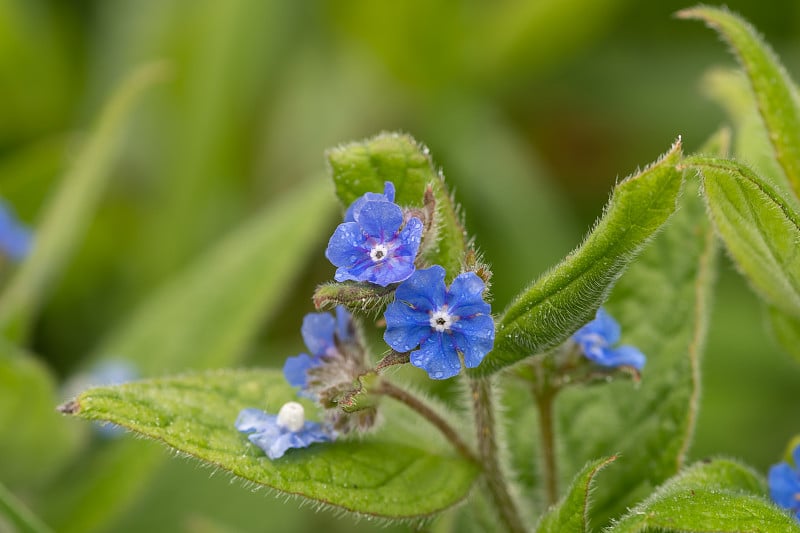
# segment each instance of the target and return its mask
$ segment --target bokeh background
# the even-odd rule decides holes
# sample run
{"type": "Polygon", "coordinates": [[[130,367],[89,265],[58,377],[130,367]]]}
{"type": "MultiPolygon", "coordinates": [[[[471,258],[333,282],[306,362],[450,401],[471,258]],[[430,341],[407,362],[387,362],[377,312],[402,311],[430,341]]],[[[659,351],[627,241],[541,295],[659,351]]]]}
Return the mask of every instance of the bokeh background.
{"type": "MultiPolygon", "coordinates": [[[[715,34],[695,22],[677,21],[671,14],[689,3],[625,0],[435,1],[313,0],[0,0],[0,193],[31,226],[114,87],[138,64],[166,59],[171,79],[149,91],[137,110],[97,214],[43,310],[32,337],[32,348],[63,380],[71,375],[97,343],[151,294],[232,229],[303,181],[325,174],[324,149],[386,130],[404,130],[429,146],[464,208],[468,227],[493,266],[495,307],[500,310],[518,290],[575,246],[601,211],[614,182],[655,159],[681,134],[687,151],[693,151],[726,120],[723,111],[703,94],[701,79],[710,66],[734,64],[715,34]]],[[[723,261],[704,368],[704,389],[693,457],[722,454],[741,458],[763,471],[780,457],[787,441],[800,430],[800,368],[779,350],[764,329],[760,306],[728,261],[723,261]]],[[[353,522],[249,490],[186,460],[171,460],[106,527],[110,530],[199,531],[306,531],[319,526],[351,530],[353,522]]],[[[322,254],[327,235],[320,235],[320,245],[238,364],[279,366],[285,357],[302,351],[299,327],[315,285],[333,275],[322,254]]],[[[789,71],[800,75],[800,3],[731,0],[726,3],[754,23],[781,56],[789,71]]]]}

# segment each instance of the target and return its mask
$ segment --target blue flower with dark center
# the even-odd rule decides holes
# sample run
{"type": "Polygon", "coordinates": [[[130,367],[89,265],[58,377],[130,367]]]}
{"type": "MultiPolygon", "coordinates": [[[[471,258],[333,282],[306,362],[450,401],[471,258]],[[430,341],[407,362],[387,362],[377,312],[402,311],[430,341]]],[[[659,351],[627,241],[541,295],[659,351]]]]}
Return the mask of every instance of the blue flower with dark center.
{"type": "Polygon", "coordinates": [[[366,202],[371,201],[388,202],[393,204],[395,197],[395,188],[392,182],[384,182],[384,194],[369,192],[365,193],[363,196],[355,200],[348,208],[345,214],[344,222],[355,222],[356,220],[354,214],[361,209],[366,202]]]}
{"type": "Polygon", "coordinates": [[[32,241],[32,234],[30,230],[18,222],[10,206],[0,199],[0,254],[5,255],[13,261],[19,261],[25,258],[31,247],[32,241]]]}
{"type": "Polygon", "coordinates": [[[270,415],[261,410],[253,408],[242,409],[235,422],[236,429],[247,434],[250,441],[264,451],[271,460],[277,459],[283,456],[289,448],[304,448],[318,442],[329,442],[335,439],[335,434],[326,430],[318,423],[305,420],[303,405],[296,402],[288,402],[282,406],[277,415],[270,415]]]}
{"type": "Polygon", "coordinates": [[[396,204],[386,201],[364,201],[353,213],[354,221],[340,224],[329,241],[325,254],[332,264],[338,267],[334,277],[335,281],[364,281],[383,286],[400,282],[408,278],[415,270],[414,262],[421,242],[423,223],[414,216],[404,223],[403,211],[396,204]]]}
{"type": "Polygon", "coordinates": [[[602,308],[597,311],[596,318],[577,331],[572,338],[580,347],[585,356],[592,361],[602,366],[610,367],[629,366],[641,371],[647,359],[636,347],[626,345],[615,347],[611,346],[619,342],[621,332],[619,324],[602,308]]]}
{"type": "Polygon", "coordinates": [[[283,368],[284,376],[290,385],[305,389],[307,385],[307,377],[306,373],[309,369],[319,365],[323,356],[334,356],[338,351],[337,343],[352,342],[354,335],[354,328],[351,315],[343,306],[337,306],[335,319],[330,313],[309,313],[304,318],[301,333],[310,354],[302,353],[297,356],[287,358],[283,368]]]}
{"type": "Polygon", "coordinates": [[[768,474],[768,484],[772,500],[778,505],[793,512],[796,518],[800,521],[800,470],[797,469],[800,464],[800,444],[793,449],[792,456],[794,467],[786,462],[782,462],[771,467],[768,474]]]}
{"type": "Polygon", "coordinates": [[[494,345],[495,331],[490,305],[483,300],[484,282],[474,273],[470,272],[461,274],[455,278],[448,289],[445,283],[445,270],[437,265],[430,268],[417,271],[397,288],[395,295],[396,300],[388,306],[385,315],[387,326],[384,336],[385,341],[397,352],[411,352],[410,360],[413,365],[423,369],[434,379],[446,379],[459,374],[462,365],[461,357],[468,368],[476,368],[494,345]]]}

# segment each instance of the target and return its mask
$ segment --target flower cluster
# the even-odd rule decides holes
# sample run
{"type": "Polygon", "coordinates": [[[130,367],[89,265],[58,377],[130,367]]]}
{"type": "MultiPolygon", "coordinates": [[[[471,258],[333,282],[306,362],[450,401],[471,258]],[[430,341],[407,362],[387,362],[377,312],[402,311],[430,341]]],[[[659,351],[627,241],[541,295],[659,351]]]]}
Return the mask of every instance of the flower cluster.
{"type": "Polygon", "coordinates": [[[646,361],[645,356],[635,347],[626,345],[613,347],[620,340],[621,333],[620,325],[601,307],[597,312],[595,319],[584,326],[573,335],[572,339],[581,349],[584,355],[590,360],[599,365],[606,367],[615,367],[626,366],[634,368],[638,371],[642,369],[646,361]]]}
{"type": "Polygon", "coordinates": [[[18,222],[10,206],[0,199],[0,255],[5,255],[13,261],[20,261],[27,255],[31,247],[32,241],[32,235],[30,230],[18,222]]]}
{"type": "Polygon", "coordinates": [[[784,461],[771,467],[768,474],[768,484],[772,500],[778,505],[791,511],[798,520],[800,520],[800,445],[796,445],[792,451],[792,458],[793,466],[784,461]]]}
{"type": "MultiPolygon", "coordinates": [[[[336,266],[335,281],[352,281],[384,287],[389,295],[394,289],[394,298],[385,311],[386,330],[383,338],[397,354],[408,354],[405,361],[425,370],[432,379],[445,379],[458,375],[463,365],[469,368],[477,367],[493,346],[495,333],[490,305],[482,298],[487,286],[473,271],[457,275],[448,288],[445,269],[435,264],[418,270],[418,254],[424,235],[422,217],[431,222],[432,203],[427,212],[406,210],[394,203],[395,187],[386,181],[383,193],[367,193],[353,202],[328,243],[325,256],[336,266]]],[[[332,441],[339,435],[372,427],[376,420],[377,412],[368,388],[377,375],[369,366],[363,342],[351,314],[343,306],[337,306],[335,316],[328,313],[310,313],[304,317],[301,333],[308,351],[287,359],[282,370],[289,385],[297,388],[299,395],[317,402],[325,411],[325,423],[305,422],[303,406],[295,402],[286,403],[276,416],[251,407],[241,411],[234,425],[272,459],[280,458],[288,449],[306,447],[314,443],[332,441]]]]}

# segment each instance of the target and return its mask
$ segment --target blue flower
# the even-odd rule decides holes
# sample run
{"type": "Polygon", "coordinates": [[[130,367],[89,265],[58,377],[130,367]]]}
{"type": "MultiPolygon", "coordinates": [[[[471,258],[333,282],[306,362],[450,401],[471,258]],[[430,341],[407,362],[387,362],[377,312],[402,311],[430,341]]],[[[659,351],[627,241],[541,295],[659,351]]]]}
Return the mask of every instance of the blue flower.
{"type": "Polygon", "coordinates": [[[445,286],[445,270],[437,265],[430,268],[417,271],[397,288],[395,295],[396,300],[388,306],[385,315],[387,326],[384,336],[385,341],[397,352],[411,352],[410,359],[413,365],[423,369],[434,379],[446,379],[458,374],[461,369],[461,355],[467,368],[477,367],[494,345],[495,332],[490,305],[482,299],[485,283],[474,273],[470,272],[461,274],[454,279],[449,289],[445,286]]]}
{"type": "Polygon", "coordinates": [[[355,213],[361,209],[366,202],[371,201],[376,201],[393,203],[395,198],[395,188],[392,182],[384,182],[384,194],[368,192],[361,197],[355,200],[348,208],[345,214],[344,222],[356,222],[355,213]]]}
{"type": "Polygon", "coordinates": [[[287,358],[283,368],[284,376],[289,384],[303,389],[307,388],[307,370],[321,364],[322,357],[335,355],[338,351],[337,344],[352,341],[354,336],[354,328],[351,315],[343,306],[336,306],[336,317],[328,313],[309,313],[304,318],[301,333],[310,354],[302,353],[297,356],[287,358]]]}
{"type": "Polygon", "coordinates": [[[330,239],[325,254],[331,263],[338,268],[334,277],[336,281],[364,281],[384,286],[406,280],[415,270],[414,262],[421,242],[423,224],[418,218],[412,217],[404,223],[403,211],[393,202],[358,199],[354,204],[355,208],[352,213],[353,221],[347,221],[339,225],[330,239]]]}
{"type": "Polygon", "coordinates": [[[635,347],[625,345],[614,348],[611,346],[620,340],[620,325],[601,307],[597,312],[595,319],[584,326],[575,333],[572,338],[581,348],[585,356],[592,361],[602,366],[610,367],[629,366],[641,371],[647,358],[635,347]]]}
{"type": "Polygon", "coordinates": [[[32,234],[30,230],[17,221],[10,206],[0,199],[0,252],[15,261],[19,261],[25,258],[31,247],[32,241],[32,234]]]}
{"type": "Polygon", "coordinates": [[[250,441],[264,451],[271,460],[282,457],[289,448],[305,448],[316,442],[330,442],[335,438],[335,434],[326,430],[318,423],[304,420],[304,408],[298,402],[288,402],[282,406],[277,415],[270,415],[258,409],[252,408],[243,409],[239,414],[235,422],[236,429],[247,434],[250,441]]]}
{"type": "Polygon", "coordinates": [[[792,458],[795,465],[794,468],[786,462],[782,462],[771,467],[768,476],[768,482],[771,498],[778,505],[793,512],[796,518],[800,519],[800,471],[798,471],[798,465],[800,465],[800,444],[793,449],[792,458]]]}

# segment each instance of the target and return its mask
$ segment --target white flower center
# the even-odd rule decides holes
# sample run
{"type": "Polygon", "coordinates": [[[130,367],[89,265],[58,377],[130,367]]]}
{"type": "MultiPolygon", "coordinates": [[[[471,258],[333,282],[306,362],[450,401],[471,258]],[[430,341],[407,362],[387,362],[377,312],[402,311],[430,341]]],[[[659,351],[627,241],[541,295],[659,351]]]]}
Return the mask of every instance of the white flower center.
{"type": "Polygon", "coordinates": [[[283,405],[278,412],[276,424],[280,427],[285,428],[294,433],[299,431],[303,428],[305,423],[304,416],[304,408],[300,403],[292,401],[283,405]]]}
{"type": "Polygon", "coordinates": [[[370,252],[370,257],[373,262],[379,262],[385,259],[388,254],[388,248],[384,243],[379,243],[372,248],[370,252]]]}
{"type": "Polygon", "coordinates": [[[439,332],[445,332],[450,330],[450,328],[454,321],[452,316],[448,313],[446,309],[439,309],[430,313],[430,321],[429,321],[431,328],[439,332]]]}

